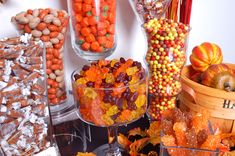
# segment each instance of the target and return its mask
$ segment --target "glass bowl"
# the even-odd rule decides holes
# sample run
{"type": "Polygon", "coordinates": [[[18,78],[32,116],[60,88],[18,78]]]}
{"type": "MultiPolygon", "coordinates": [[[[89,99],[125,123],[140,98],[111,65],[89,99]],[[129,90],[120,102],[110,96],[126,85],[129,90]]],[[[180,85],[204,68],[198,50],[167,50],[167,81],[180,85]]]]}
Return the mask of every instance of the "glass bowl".
{"type": "Polygon", "coordinates": [[[79,117],[85,122],[89,124],[101,127],[107,127],[108,131],[108,141],[109,145],[103,145],[98,148],[94,151],[97,155],[102,156],[121,156],[121,153],[125,154],[125,151],[121,152],[121,151],[117,145],[117,132],[118,126],[125,125],[134,121],[140,118],[145,114],[147,107],[147,92],[148,72],[142,67],[141,63],[134,61],[130,59],[126,60],[124,58],[120,58],[120,61],[114,59],[110,61],[106,60],[100,60],[96,62],[91,63],[91,65],[86,65],[76,70],[72,74],[72,85],[75,104],[77,107],[77,113],[79,117]]]}
{"type": "Polygon", "coordinates": [[[74,77],[82,70],[81,68],[76,70],[72,73],[72,82],[73,92],[75,103],[77,107],[78,111],[77,111],[79,116],[83,121],[88,123],[94,125],[102,127],[113,126],[118,126],[130,123],[144,115],[147,107],[147,91],[146,91],[148,75],[146,71],[142,77],[142,79],[135,83],[130,85],[124,85],[120,87],[100,88],[86,87],[86,85],[76,83],[74,77]]]}

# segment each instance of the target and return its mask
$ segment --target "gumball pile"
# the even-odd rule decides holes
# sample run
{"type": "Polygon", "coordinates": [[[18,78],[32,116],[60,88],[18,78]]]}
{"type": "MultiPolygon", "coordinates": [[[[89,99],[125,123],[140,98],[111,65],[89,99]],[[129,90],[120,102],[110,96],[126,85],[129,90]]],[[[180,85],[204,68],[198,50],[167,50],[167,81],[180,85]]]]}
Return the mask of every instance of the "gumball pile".
{"type": "Polygon", "coordinates": [[[116,125],[125,124],[132,121],[137,119],[144,115],[146,111],[147,105],[147,76],[145,71],[140,62],[134,61],[131,59],[125,60],[124,58],[120,58],[120,60],[99,60],[98,62],[94,62],[90,65],[84,65],[81,71],[76,71],[73,75],[73,92],[75,96],[75,101],[78,105],[80,116],[86,121],[98,126],[111,126],[116,125]]]}
{"type": "Polygon", "coordinates": [[[189,30],[189,27],[181,23],[177,23],[172,20],[162,18],[160,19],[153,19],[146,23],[144,26],[146,30],[148,38],[148,51],[146,57],[149,67],[151,75],[149,86],[150,100],[149,115],[154,119],[159,119],[161,112],[165,110],[174,108],[176,99],[176,95],[180,92],[181,88],[181,84],[179,79],[181,70],[186,60],[186,53],[185,55],[186,47],[186,41],[189,30]]]}

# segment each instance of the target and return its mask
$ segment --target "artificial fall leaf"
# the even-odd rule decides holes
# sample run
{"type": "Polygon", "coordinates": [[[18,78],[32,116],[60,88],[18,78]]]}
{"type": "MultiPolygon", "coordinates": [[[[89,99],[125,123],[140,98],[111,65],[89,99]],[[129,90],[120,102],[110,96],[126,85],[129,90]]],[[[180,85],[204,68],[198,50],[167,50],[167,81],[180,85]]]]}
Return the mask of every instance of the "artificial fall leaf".
{"type": "Polygon", "coordinates": [[[219,148],[220,154],[221,152],[224,153],[229,152],[230,148],[229,147],[225,145],[220,143],[219,148]]]}
{"type": "Polygon", "coordinates": [[[76,156],[96,156],[96,154],[87,152],[83,153],[82,152],[78,152],[76,156]]]}
{"type": "Polygon", "coordinates": [[[232,152],[226,152],[222,155],[225,156],[235,156],[235,151],[230,151],[232,152]]]}
{"type": "Polygon", "coordinates": [[[132,136],[139,135],[143,137],[147,136],[146,135],[145,131],[142,131],[139,127],[137,128],[132,129],[128,132],[128,136],[132,136]]]}
{"type": "Polygon", "coordinates": [[[235,140],[235,133],[222,133],[221,135],[221,139],[226,139],[227,138],[234,137],[235,140]]]}
{"type": "Polygon", "coordinates": [[[138,154],[138,153],[143,147],[149,143],[149,138],[141,138],[143,139],[135,140],[130,146],[130,153],[134,154],[138,154]]]}
{"type": "Polygon", "coordinates": [[[150,138],[160,138],[160,130],[161,132],[160,127],[160,121],[155,121],[151,123],[149,129],[147,130],[147,134],[148,134],[150,138]]]}
{"type": "Polygon", "coordinates": [[[129,154],[131,156],[139,156],[139,153],[132,151],[130,151],[129,154]]]}
{"type": "Polygon", "coordinates": [[[223,133],[219,136],[221,136],[222,142],[224,145],[231,147],[235,146],[235,133],[223,133]]]}
{"type": "Polygon", "coordinates": [[[154,146],[158,144],[160,144],[161,141],[161,137],[160,136],[158,137],[154,137],[150,138],[149,143],[150,143],[154,146]]]}
{"type": "Polygon", "coordinates": [[[122,148],[126,149],[127,150],[128,150],[131,144],[131,140],[130,142],[127,137],[126,137],[122,134],[119,133],[118,137],[117,138],[118,143],[122,146],[122,148]]]}
{"type": "Polygon", "coordinates": [[[148,154],[148,156],[158,156],[158,153],[155,151],[150,151],[148,154]]]}

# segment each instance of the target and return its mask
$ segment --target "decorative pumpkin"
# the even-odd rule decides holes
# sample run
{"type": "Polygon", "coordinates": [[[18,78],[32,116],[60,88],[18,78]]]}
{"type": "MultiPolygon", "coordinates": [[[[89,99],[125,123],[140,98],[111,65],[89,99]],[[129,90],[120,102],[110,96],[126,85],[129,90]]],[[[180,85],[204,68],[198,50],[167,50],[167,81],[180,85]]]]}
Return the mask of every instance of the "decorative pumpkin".
{"type": "Polygon", "coordinates": [[[191,76],[190,77],[191,80],[197,82],[197,83],[201,83],[201,79],[202,73],[201,72],[197,72],[195,73],[191,76]]]}
{"type": "Polygon", "coordinates": [[[216,65],[212,65],[202,74],[202,78],[201,83],[204,85],[215,88],[220,89],[222,89],[228,91],[235,91],[235,76],[233,70],[230,68],[225,64],[218,64],[216,65]]]}
{"type": "Polygon", "coordinates": [[[204,71],[211,65],[214,64],[218,64],[222,63],[223,59],[223,58],[222,52],[219,46],[213,43],[205,42],[200,45],[193,48],[192,53],[190,56],[190,61],[194,70],[203,72],[204,71]]]}

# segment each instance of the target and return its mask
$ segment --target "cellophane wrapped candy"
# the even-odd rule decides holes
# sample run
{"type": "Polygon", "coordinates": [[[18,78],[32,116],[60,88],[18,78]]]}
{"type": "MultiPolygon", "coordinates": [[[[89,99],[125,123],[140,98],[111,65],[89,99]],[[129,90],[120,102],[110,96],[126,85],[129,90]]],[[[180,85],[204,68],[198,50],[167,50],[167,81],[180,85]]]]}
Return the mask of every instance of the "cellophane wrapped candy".
{"type": "Polygon", "coordinates": [[[42,42],[29,40],[32,35],[26,34],[19,37],[12,38],[8,38],[0,40],[0,149],[4,152],[0,154],[9,156],[30,155],[38,153],[48,148],[52,145],[50,141],[51,137],[50,128],[50,117],[47,102],[46,81],[44,61],[44,47],[42,42]]]}

